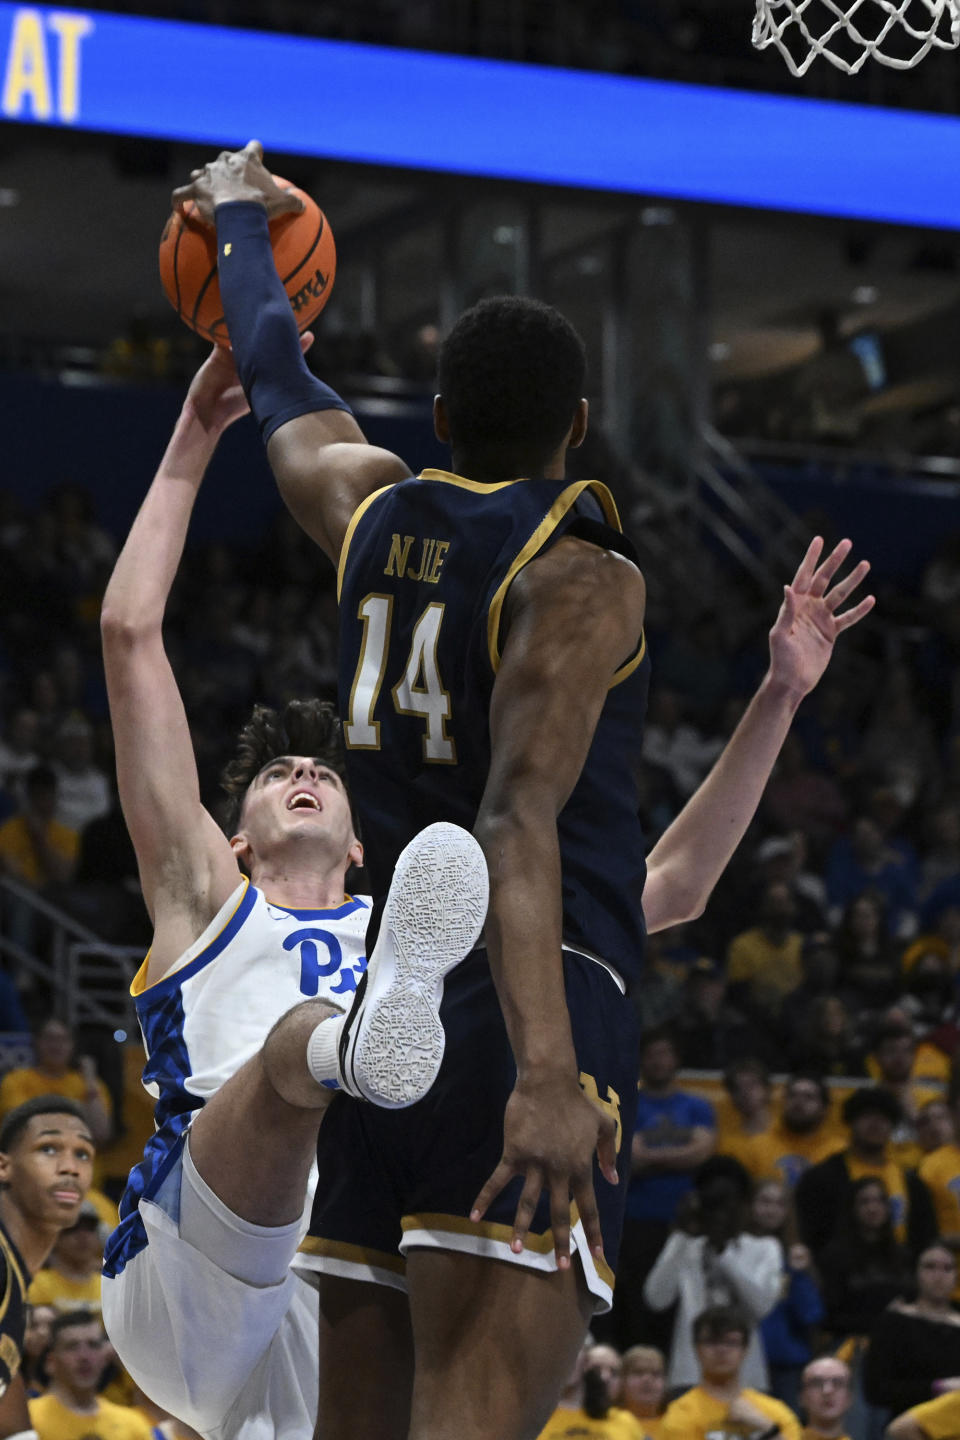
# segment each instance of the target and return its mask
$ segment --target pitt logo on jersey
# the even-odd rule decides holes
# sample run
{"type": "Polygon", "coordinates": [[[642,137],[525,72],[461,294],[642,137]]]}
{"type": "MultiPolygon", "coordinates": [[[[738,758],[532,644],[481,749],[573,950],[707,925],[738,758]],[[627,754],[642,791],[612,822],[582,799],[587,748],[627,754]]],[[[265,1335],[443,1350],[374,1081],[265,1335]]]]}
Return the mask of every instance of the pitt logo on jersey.
{"type": "Polygon", "coordinates": [[[339,981],[329,987],[331,993],[340,995],[355,992],[359,978],[367,967],[367,959],[363,955],[355,962],[343,966],[343,953],[339,938],[330,931],[315,927],[307,927],[290,933],[283,941],[283,949],[291,951],[300,946],[300,991],[306,998],[314,998],[318,994],[321,978],[327,979],[340,972],[339,981]]]}

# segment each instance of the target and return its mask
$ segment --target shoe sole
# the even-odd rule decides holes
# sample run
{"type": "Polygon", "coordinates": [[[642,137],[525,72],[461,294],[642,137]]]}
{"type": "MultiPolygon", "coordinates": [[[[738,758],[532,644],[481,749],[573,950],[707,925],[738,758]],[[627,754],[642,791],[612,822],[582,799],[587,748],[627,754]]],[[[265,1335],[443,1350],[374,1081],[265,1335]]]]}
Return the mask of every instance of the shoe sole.
{"type": "Polygon", "coordinates": [[[340,1068],[347,1090],[389,1110],[409,1106],[425,1096],[436,1079],[444,1055],[445,1037],[439,1014],[445,976],[471,951],[481,933],[487,910],[489,883],[485,859],[479,846],[466,829],[442,821],[426,828],[409,843],[399,857],[382,916],[379,935],[346,1022],[340,1048],[340,1068]]]}

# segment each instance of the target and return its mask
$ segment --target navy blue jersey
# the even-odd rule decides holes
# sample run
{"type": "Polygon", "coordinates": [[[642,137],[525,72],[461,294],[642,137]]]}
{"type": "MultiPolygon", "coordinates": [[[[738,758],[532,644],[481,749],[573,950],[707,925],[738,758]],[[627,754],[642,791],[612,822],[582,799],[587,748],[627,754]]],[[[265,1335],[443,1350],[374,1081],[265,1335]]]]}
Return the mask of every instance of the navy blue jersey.
{"type": "MultiPolygon", "coordinates": [[[[570,532],[630,555],[610,493],[597,482],[534,479],[485,485],[434,469],[369,496],[351,520],[340,561],[340,700],[351,792],[362,821],[366,861],[375,896],[385,894],[397,855],[414,834],[433,821],[448,820],[473,829],[490,765],[489,705],[501,653],[501,618],[509,586],[522,567],[570,532]]],[[[580,777],[558,820],[563,889],[563,937],[566,944],[604,958],[627,979],[637,978],[644,938],[641,902],[645,865],[637,786],[649,667],[642,636],[636,653],[616,672],[580,777]]]]}
{"type": "Polygon", "coordinates": [[[21,1367],[26,1323],[26,1296],[31,1277],[24,1261],[4,1225],[0,1221],[0,1397],[4,1394],[21,1367]]]}

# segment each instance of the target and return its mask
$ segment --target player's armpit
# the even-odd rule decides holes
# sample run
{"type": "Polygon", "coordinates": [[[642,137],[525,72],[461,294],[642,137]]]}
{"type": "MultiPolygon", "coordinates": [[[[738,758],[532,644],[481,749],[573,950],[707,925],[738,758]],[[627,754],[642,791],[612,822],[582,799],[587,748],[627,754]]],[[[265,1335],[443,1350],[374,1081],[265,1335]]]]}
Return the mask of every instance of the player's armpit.
{"type": "Polygon", "coordinates": [[[282,498],[301,528],[315,541],[336,566],[351,517],[363,500],[374,492],[411,476],[410,468],[394,453],[367,443],[354,417],[347,411],[331,409],[311,412],[291,420],[278,428],[267,443],[267,452],[282,498]]]}

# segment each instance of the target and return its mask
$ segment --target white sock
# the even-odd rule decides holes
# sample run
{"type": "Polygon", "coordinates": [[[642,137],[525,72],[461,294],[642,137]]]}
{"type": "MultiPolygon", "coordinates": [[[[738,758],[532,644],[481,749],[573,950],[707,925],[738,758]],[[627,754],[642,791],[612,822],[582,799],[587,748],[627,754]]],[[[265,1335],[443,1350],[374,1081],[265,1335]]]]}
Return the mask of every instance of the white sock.
{"type": "Polygon", "coordinates": [[[313,1079],[328,1088],[339,1088],[340,1074],[337,1059],[337,1053],[342,1031],[344,1016],[334,1016],[323,1021],[314,1029],[307,1043],[306,1052],[307,1067],[313,1079]]]}

